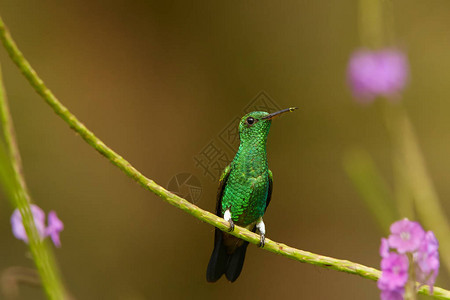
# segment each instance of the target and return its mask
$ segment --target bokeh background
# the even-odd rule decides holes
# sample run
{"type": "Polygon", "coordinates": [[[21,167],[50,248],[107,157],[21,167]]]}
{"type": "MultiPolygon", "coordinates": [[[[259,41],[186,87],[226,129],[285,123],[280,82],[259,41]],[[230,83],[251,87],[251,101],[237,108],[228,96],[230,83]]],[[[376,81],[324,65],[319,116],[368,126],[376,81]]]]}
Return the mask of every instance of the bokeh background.
{"type": "MultiPolygon", "coordinates": [[[[164,186],[179,172],[195,174],[203,187],[197,205],[213,212],[217,185],[196,166],[193,158],[263,90],[281,107],[298,106],[301,110],[274,121],[268,141],[269,164],[274,174],[274,193],[265,220],[269,238],[305,250],[379,267],[378,247],[382,231],[346,176],[342,161],[345,152],[357,144],[368,150],[390,183],[392,176],[389,140],[378,110],[373,106],[361,106],[354,101],[346,85],[346,65],[351,52],[359,46],[357,1],[195,1],[108,1],[2,0],[0,12],[22,51],[51,89],[69,109],[105,142],[151,179],[164,186]]],[[[249,298],[350,299],[379,299],[376,283],[359,277],[298,263],[249,246],[243,273],[233,285],[223,279],[213,285],[205,281],[206,266],[213,246],[213,228],[176,209],[136,184],[85,143],[59,119],[35,93],[1,48],[0,57],[23,160],[26,179],[33,198],[45,211],[56,210],[66,226],[61,236],[63,247],[55,251],[67,287],[76,299],[166,299],[175,298],[224,299],[249,298]]],[[[448,119],[450,106],[450,2],[445,0],[394,0],[396,36],[410,57],[412,78],[403,100],[415,128],[429,171],[449,216],[450,124],[448,119]]],[[[0,196],[0,272],[12,266],[33,266],[24,244],[12,237],[9,220],[12,210],[7,200],[0,196]]],[[[21,288],[21,299],[45,299],[41,289],[25,286],[21,288]]],[[[450,288],[448,275],[443,269],[438,279],[438,285],[450,288]]]]}

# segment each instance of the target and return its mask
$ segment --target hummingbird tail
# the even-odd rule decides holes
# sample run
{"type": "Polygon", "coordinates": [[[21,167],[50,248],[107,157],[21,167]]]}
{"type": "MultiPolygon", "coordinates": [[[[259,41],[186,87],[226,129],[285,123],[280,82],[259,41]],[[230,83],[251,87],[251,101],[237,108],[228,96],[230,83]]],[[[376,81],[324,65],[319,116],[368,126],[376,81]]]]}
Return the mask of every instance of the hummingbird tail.
{"type": "Polygon", "coordinates": [[[242,270],[245,258],[247,247],[249,243],[245,242],[235,250],[233,254],[230,255],[225,275],[230,282],[234,282],[239,276],[242,270]]]}
{"type": "Polygon", "coordinates": [[[249,243],[244,241],[242,245],[235,249],[233,253],[229,254],[225,245],[223,242],[223,235],[222,231],[216,228],[215,231],[215,243],[213,251],[208,265],[206,278],[208,282],[216,282],[224,273],[230,282],[234,282],[239,276],[242,270],[243,265],[248,244],[249,243]]]}
{"type": "Polygon", "coordinates": [[[215,234],[214,249],[211,256],[207,269],[207,273],[206,277],[208,282],[215,282],[226,272],[229,256],[227,253],[227,249],[223,243],[223,235],[219,229],[215,228],[215,234]]]}

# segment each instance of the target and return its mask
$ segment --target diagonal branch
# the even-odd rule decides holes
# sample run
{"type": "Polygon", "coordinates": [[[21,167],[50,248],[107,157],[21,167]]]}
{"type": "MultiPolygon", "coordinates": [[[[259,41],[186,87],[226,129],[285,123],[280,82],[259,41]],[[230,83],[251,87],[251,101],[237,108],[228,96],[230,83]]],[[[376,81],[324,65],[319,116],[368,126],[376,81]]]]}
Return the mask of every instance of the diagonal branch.
{"type": "MultiPolygon", "coordinates": [[[[90,145],[126,174],[146,189],[154,193],[170,204],[180,209],[205,222],[218,228],[223,231],[227,231],[229,227],[229,223],[223,219],[209,212],[204,210],[182,198],[168,191],[150,179],[146,177],[136,169],[126,160],[106,145],[98,138],[65,107],[45,85],[18,48],[0,17],[0,39],[9,55],[36,91],[67,124],[74,130],[90,145]]],[[[271,240],[266,238],[266,242],[263,249],[292,259],[301,262],[315,265],[326,268],[361,276],[361,277],[373,280],[377,280],[381,273],[379,270],[349,261],[332,258],[297,249],[271,240]]],[[[260,240],[258,235],[236,225],[234,230],[231,234],[237,237],[254,244],[259,244],[260,240]]],[[[433,296],[438,299],[450,299],[450,291],[435,286],[433,296]]],[[[422,294],[430,295],[430,291],[429,287],[422,286],[418,291],[422,294]]]]}

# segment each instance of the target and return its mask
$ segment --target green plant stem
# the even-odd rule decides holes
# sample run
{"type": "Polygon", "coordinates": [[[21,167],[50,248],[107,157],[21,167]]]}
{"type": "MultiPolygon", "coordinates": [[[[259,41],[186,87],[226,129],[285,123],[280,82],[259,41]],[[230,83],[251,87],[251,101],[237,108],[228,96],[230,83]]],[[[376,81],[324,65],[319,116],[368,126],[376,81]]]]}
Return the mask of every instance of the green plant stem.
{"type": "Polygon", "coordinates": [[[28,237],[28,244],[34,261],[41,278],[42,284],[46,292],[49,299],[64,299],[64,290],[56,267],[54,261],[54,257],[51,249],[46,242],[42,241],[37,231],[32,214],[30,206],[30,196],[26,188],[24,176],[23,177],[20,155],[15,137],[13,125],[0,69],[0,118],[6,149],[6,153],[2,152],[2,171],[1,182],[14,208],[18,208],[21,214],[24,227],[28,237]]]}
{"type": "Polygon", "coordinates": [[[398,220],[398,215],[395,211],[391,193],[387,185],[376,166],[372,158],[367,152],[362,149],[354,149],[347,152],[343,161],[345,171],[374,216],[384,233],[389,233],[389,227],[394,221],[398,220]]]}
{"type": "MultiPolygon", "coordinates": [[[[441,205],[439,198],[428,173],[424,159],[422,154],[411,122],[406,112],[401,105],[394,105],[385,104],[384,113],[387,127],[394,146],[394,156],[396,160],[396,167],[399,186],[398,188],[403,190],[403,197],[399,199],[400,212],[405,213],[412,211],[415,205],[417,215],[425,228],[433,231],[439,241],[441,253],[450,253],[450,225],[445,214],[445,211],[441,205]]],[[[442,265],[450,272],[450,255],[441,255],[442,265]]]]}
{"type": "MultiPolygon", "coordinates": [[[[184,199],[168,191],[150,179],[146,177],[137,170],[127,161],[107,146],[99,139],[83,124],[72,114],[68,111],[45,85],[33,69],[20,51],[11,37],[0,17],[0,39],[12,60],[13,60],[32,86],[44,99],[58,115],[88,143],[126,174],[137,182],[146,189],[156,194],[170,204],[180,209],[205,222],[218,228],[223,231],[228,231],[229,227],[229,223],[213,214],[200,208],[184,199]]],[[[263,249],[292,259],[301,262],[360,276],[367,279],[376,280],[380,277],[381,272],[373,268],[348,261],[328,257],[297,249],[271,240],[267,238],[263,249]]],[[[259,244],[260,240],[259,235],[236,225],[234,230],[231,234],[253,244],[259,244]]],[[[435,286],[433,296],[438,299],[450,299],[450,291],[435,286]]],[[[423,294],[430,294],[429,288],[424,286],[420,288],[419,292],[423,294]]]]}
{"type": "Polygon", "coordinates": [[[9,104],[7,99],[6,90],[4,85],[2,72],[0,66],[0,112],[1,124],[4,138],[8,154],[11,158],[11,162],[12,166],[15,170],[19,178],[21,184],[25,189],[26,187],[22,169],[22,163],[19,150],[17,144],[15,136],[15,132],[10,111],[9,104]]]}
{"type": "Polygon", "coordinates": [[[412,281],[411,278],[416,278],[415,271],[415,267],[414,263],[411,263],[414,261],[412,253],[407,253],[407,256],[410,263],[409,262],[408,275],[408,280],[405,285],[404,300],[416,300],[417,298],[416,287],[416,283],[413,279],[412,281]]]}
{"type": "Polygon", "coordinates": [[[358,0],[358,10],[359,8],[358,19],[359,25],[358,27],[359,31],[360,39],[363,45],[368,46],[374,48],[378,47],[383,44],[384,29],[383,24],[383,6],[381,1],[377,0],[358,0]]]}
{"type": "Polygon", "coordinates": [[[391,151],[394,180],[394,191],[397,210],[401,218],[407,218],[413,220],[417,220],[414,205],[413,193],[407,178],[410,171],[407,166],[406,156],[405,139],[403,135],[402,129],[399,125],[401,124],[400,119],[400,115],[401,107],[400,103],[391,103],[386,99],[379,99],[376,104],[383,119],[386,130],[388,134],[392,149],[391,151]]]}

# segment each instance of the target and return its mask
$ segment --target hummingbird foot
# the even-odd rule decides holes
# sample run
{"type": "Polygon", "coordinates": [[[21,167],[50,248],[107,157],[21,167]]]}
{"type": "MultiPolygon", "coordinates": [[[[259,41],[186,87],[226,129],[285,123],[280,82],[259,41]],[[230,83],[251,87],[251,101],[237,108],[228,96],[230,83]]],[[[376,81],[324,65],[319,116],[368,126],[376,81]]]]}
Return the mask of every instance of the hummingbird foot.
{"type": "Polygon", "coordinates": [[[235,231],[234,230],[235,226],[231,216],[231,212],[230,209],[227,209],[224,214],[224,219],[229,222],[230,226],[230,227],[228,231],[229,232],[235,231]]]}
{"type": "Polygon", "coordinates": [[[265,243],[265,235],[261,234],[260,236],[260,240],[259,247],[262,248],[264,247],[265,243]]]}
{"type": "Polygon", "coordinates": [[[260,242],[259,247],[263,248],[265,244],[265,235],[266,231],[265,229],[265,225],[262,218],[261,217],[256,225],[256,227],[257,229],[260,234],[260,242]]]}
{"type": "Polygon", "coordinates": [[[230,223],[230,227],[228,231],[229,232],[233,232],[235,227],[234,223],[231,219],[229,222],[230,223]]]}

